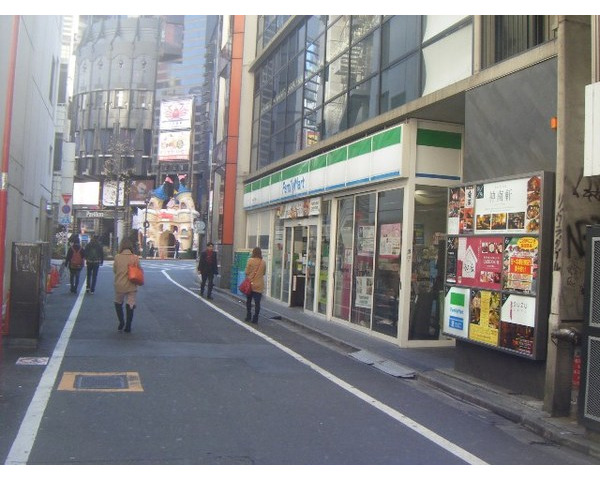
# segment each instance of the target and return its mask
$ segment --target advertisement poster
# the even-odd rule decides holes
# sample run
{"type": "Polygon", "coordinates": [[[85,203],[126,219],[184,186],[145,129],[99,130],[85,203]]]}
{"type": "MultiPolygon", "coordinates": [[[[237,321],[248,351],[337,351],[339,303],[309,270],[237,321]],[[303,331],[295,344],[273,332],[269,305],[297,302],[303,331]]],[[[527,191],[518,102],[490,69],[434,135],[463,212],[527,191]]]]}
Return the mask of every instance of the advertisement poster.
{"type": "Polygon", "coordinates": [[[535,318],[536,310],[536,298],[526,296],[511,294],[502,294],[501,320],[500,335],[500,346],[521,353],[529,355],[533,355],[535,318]]]}
{"type": "Polygon", "coordinates": [[[380,230],[380,240],[379,253],[380,257],[391,258],[399,258],[401,251],[401,223],[394,224],[382,224],[380,230]]]}
{"type": "Polygon", "coordinates": [[[160,110],[160,130],[170,130],[191,129],[192,125],[193,105],[193,98],[176,100],[161,101],[160,110]]]}
{"type": "Polygon", "coordinates": [[[502,233],[538,233],[540,225],[541,177],[536,175],[532,177],[477,185],[476,190],[475,217],[475,233],[482,234],[493,232],[502,233]]]}
{"type": "Polygon", "coordinates": [[[446,283],[455,284],[457,280],[457,267],[458,245],[458,237],[448,236],[446,243],[446,283]]]}
{"type": "Polygon", "coordinates": [[[462,237],[458,238],[458,246],[456,264],[456,284],[466,286],[487,289],[501,289],[501,281],[504,240],[504,237],[476,237],[462,237]]]}
{"type": "Polygon", "coordinates": [[[371,256],[374,252],[375,228],[374,226],[370,226],[358,226],[358,250],[357,255],[362,255],[371,256]]]}
{"type": "Polygon", "coordinates": [[[164,132],[159,132],[158,157],[158,161],[165,161],[188,160],[190,151],[190,133],[189,129],[184,131],[164,132]]]}
{"type": "Polygon", "coordinates": [[[505,241],[503,267],[504,271],[503,280],[503,289],[508,290],[513,290],[529,294],[535,294],[537,290],[538,252],[538,239],[535,237],[506,237],[505,241]]]}
{"type": "Polygon", "coordinates": [[[367,276],[361,276],[355,278],[356,285],[356,289],[355,306],[362,308],[371,308],[372,304],[373,290],[373,277],[367,276]]]}
{"type": "Polygon", "coordinates": [[[469,303],[470,293],[469,289],[455,287],[446,288],[443,332],[454,336],[466,338],[468,334],[469,316],[469,303]]]}
{"type": "Polygon", "coordinates": [[[469,333],[468,339],[496,346],[498,345],[500,317],[500,307],[501,293],[492,291],[480,290],[471,290],[470,314],[469,333]]]}
{"type": "Polygon", "coordinates": [[[449,235],[456,235],[459,233],[460,223],[460,197],[461,187],[457,187],[453,188],[449,188],[448,211],[447,215],[448,219],[447,230],[449,235]]]}

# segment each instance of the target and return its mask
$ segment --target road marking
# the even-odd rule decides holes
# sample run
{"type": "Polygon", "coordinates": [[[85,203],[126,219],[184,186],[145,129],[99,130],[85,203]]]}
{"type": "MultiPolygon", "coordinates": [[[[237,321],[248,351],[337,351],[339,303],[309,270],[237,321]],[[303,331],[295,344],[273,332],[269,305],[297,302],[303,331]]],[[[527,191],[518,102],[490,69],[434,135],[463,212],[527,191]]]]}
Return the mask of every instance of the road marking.
{"type": "Polygon", "coordinates": [[[5,461],[5,465],[26,465],[35,441],[44,412],[46,408],[64,356],[74,325],[79,313],[85,294],[85,287],[81,289],[64,327],[48,364],[37,387],[10,451],[5,461]]]}
{"type": "Polygon", "coordinates": [[[469,464],[474,465],[488,465],[485,461],[465,450],[403,414],[374,398],[319,366],[287,347],[223,310],[212,303],[207,301],[186,287],[173,280],[165,270],[162,270],[163,275],[174,284],[191,295],[203,301],[209,306],[224,316],[273,345],[335,384],[407,427],[469,464]]]}

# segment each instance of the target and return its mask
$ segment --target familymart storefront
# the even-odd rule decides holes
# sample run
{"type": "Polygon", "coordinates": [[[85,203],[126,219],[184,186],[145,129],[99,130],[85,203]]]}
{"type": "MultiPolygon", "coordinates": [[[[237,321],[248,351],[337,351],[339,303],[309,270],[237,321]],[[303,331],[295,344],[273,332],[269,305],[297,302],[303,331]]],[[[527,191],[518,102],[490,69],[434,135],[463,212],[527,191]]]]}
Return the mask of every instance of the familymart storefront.
{"type": "Polygon", "coordinates": [[[247,212],[247,247],[258,245],[265,251],[268,265],[267,295],[290,306],[304,309],[406,346],[452,344],[453,340],[441,334],[443,297],[448,187],[460,183],[462,176],[462,126],[413,120],[404,123],[319,155],[247,183],[244,192],[244,207],[247,212]]]}

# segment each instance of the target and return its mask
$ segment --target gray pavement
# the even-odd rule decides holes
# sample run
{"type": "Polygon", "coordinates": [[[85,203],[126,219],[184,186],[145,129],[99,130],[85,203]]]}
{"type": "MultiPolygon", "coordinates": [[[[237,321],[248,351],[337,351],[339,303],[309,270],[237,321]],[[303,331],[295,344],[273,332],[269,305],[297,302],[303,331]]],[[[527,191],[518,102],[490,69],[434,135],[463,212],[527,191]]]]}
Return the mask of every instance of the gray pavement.
{"type": "MultiPolygon", "coordinates": [[[[395,376],[406,376],[444,392],[458,399],[487,409],[529,429],[551,442],[595,458],[600,458],[600,441],[597,436],[588,432],[571,417],[552,418],[542,410],[542,401],[519,395],[455,371],[454,366],[454,347],[402,348],[384,340],[373,337],[336,321],[330,321],[320,316],[305,312],[298,308],[291,308],[278,301],[263,297],[260,321],[286,322],[291,328],[304,329],[315,339],[338,344],[343,351],[366,363],[371,362],[373,367],[395,376]]],[[[6,338],[0,355],[0,430],[4,432],[0,437],[0,457],[5,458],[27,407],[40,380],[44,367],[24,367],[14,364],[19,357],[51,357],[56,343],[69,314],[74,298],[63,292],[64,286],[52,294],[52,299],[47,304],[47,320],[44,327],[44,333],[34,349],[29,345],[9,345],[6,338]]],[[[215,296],[235,302],[242,302],[242,298],[225,289],[215,288],[215,296]]],[[[112,317],[113,313],[109,304],[101,313],[112,317]]]]}
{"type": "MultiPolygon", "coordinates": [[[[352,328],[310,313],[305,313],[301,308],[290,308],[280,302],[263,297],[261,316],[279,321],[292,323],[312,331],[342,345],[347,349],[359,352],[364,361],[373,362],[373,367],[386,371],[382,366],[393,365],[389,373],[398,376],[414,374],[415,380],[441,390],[450,395],[463,401],[485,408],[533,431],[547,440],[593,457],[600,458],[600,436],[578,424],[575,417],[552,417],[543,410],[543,401],[515,393],[454,370],[454,347],[401,348],[389,342],[368,335],[352,328]]],[[[239,297],[226,290],[216,289],[222,293],[239,300],[239,297]]]]}

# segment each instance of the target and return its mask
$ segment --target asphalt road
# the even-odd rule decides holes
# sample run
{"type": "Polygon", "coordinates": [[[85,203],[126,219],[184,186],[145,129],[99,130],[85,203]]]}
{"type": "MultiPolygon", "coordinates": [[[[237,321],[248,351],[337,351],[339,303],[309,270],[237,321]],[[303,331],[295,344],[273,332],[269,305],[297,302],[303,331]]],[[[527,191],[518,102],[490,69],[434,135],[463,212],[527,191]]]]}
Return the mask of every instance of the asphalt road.
{"type": "Polygon", "coordinates": [[[409,379],[402,379],[377,371],[349,356],[346,348],[318,335],[262,314],[257,326],[244,323],[245,306],[230,295],[216,290],[213,301],[200,299],[192,261],[146,261],[146,285],[140,288],[131,334],[118,332],[113,303],[111,263],[101,266],[96,294],[72,294],[64,283],[49,295],[42,339],[37,348],[5,347],[2,353],[0,396],[0,456],[5,464],[68,465],[540,465],[590,464],[593,460],[549,443],[536,435],[488,411],[461,402],[409,379]],[[47,365],[16,365],[22,357],[48,358],[47,365]]]}

